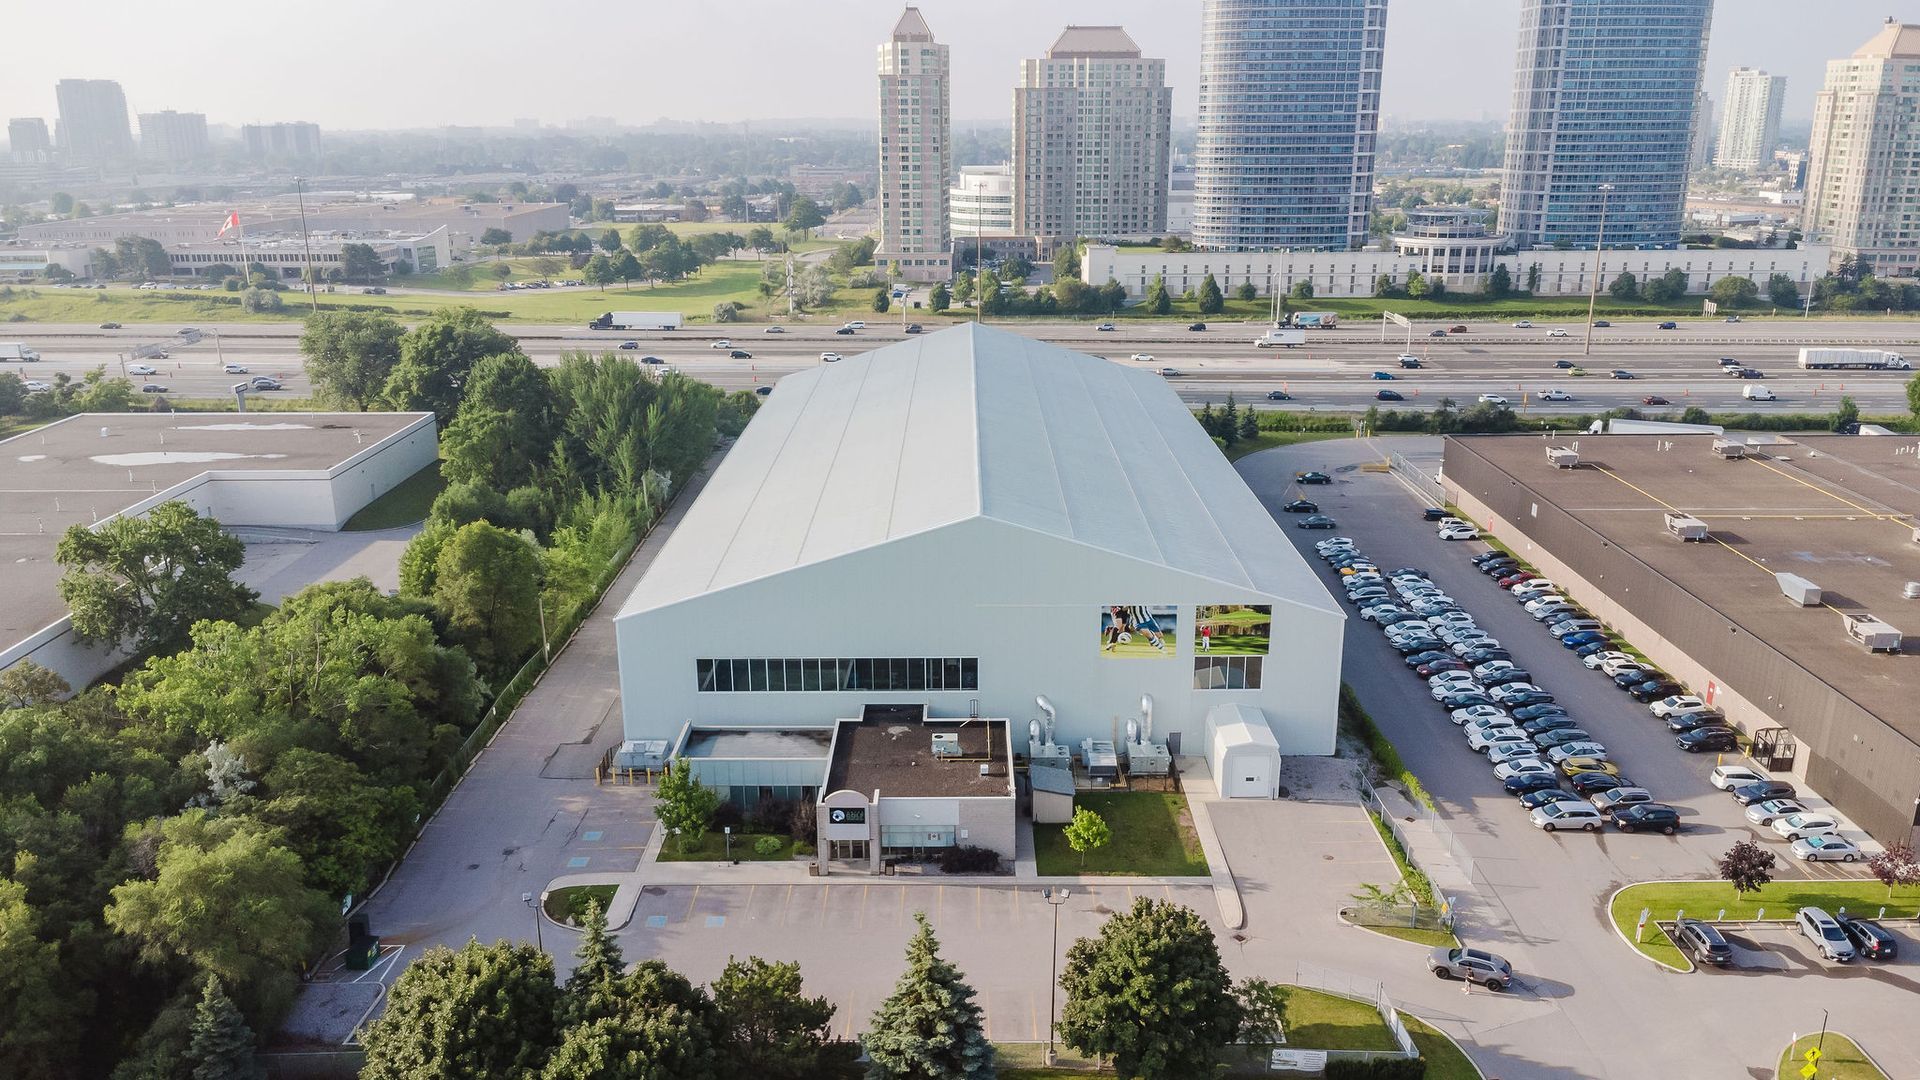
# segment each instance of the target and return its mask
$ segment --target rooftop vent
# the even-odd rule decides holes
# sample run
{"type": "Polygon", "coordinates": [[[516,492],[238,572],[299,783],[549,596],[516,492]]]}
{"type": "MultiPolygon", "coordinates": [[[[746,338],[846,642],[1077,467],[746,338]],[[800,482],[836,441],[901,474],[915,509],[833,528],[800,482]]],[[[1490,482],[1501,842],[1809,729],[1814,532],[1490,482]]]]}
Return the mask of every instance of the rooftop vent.
{"type": "Polygon", "coordinates": [[[1554,468],[1572,469],[1579,465],[1579,454],[1577,448],[1549,446],[1546,451],[1549,462],[1554,468]]]}
{"type": "Polygon", "coordinates": [[[1811,607],[1821,605],[1823,593],[1821,587],[1805,578],[1789,573],[1777,573],[1775,577],[1780,589],[1787,599],[1798,606],[1811,607]]]}
{"type": "Polygon", "coordinates": [[[1712,452],[1723,459],[1730,460],[1742,459],[1745,455],[1745,444],[1737,440],[1729,439],[1716,439],[1712,445],[1712,452]]]}
{"type": "Polygon", "coordinates": [[[1844,617],[1846,631],[1852,639],[1874,652],[1897,652],[1901,649],[1903,636],[1899,630],[1869,614],[1849,615],[1844,617]]]}
{"type": "Polygon", "coordinates": [[[1685,514],[1667,513],[1664,517],[1666,530],[1684,542],[1698,542],[1708,540],[1710,533],[1707,524],[1699,519],[1685,514]]]}
{"type": "Polygon", "coordinates": [[[931,752],[936,757],[958,757],[961,752],[960,742],[958,733],[950,732],[937,732],[931,734],[931,752]]]}

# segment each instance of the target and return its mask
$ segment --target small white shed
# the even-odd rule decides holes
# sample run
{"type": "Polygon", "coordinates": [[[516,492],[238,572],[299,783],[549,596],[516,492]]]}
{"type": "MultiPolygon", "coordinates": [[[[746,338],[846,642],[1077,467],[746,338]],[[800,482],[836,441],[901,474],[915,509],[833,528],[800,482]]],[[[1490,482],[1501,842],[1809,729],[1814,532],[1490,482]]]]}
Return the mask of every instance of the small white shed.
{"type": "Polygon", "coordinates": [[[1037,763],[1028,770],[1031,793],[1032,818],[1036,823],[1065,824],[1073,819],[1075,787],[1071,770],[1037,763]]]}
{"type": "Polygon", "coordinates": [[[1205,722],[1207,737],[1209,767],[1220,795],[1226,798],[1277,798],[1282,757],[1263,709],[1243,704],[1221,704],[1209,709],[1205,722]]]}

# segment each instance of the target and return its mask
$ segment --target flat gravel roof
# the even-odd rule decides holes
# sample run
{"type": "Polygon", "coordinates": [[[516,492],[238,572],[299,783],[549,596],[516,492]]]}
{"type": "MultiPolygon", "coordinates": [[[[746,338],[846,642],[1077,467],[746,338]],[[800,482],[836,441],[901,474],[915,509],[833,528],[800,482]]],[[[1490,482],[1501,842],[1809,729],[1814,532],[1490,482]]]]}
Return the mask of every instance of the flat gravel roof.
{"type": "Polygon", "coordinates": [[[921,797],[1010,796],[1010,752],[1005,719],[901,721],[884,718],[840,721],[825,791],[849,789],[870,796],[877,788],[882,798],[921,797]],[[932,749],[935,732],[958,735],[960,754],[954,758],[936,756],[932,749]]]}

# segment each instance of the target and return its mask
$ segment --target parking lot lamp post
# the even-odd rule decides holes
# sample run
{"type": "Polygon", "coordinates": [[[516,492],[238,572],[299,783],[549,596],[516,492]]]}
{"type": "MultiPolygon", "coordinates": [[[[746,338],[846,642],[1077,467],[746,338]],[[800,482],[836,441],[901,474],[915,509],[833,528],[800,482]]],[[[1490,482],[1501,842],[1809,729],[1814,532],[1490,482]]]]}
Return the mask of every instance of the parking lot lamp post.
{"type": "Polygon", "coordinates": [[[533,893],[526,891],[523,895],[523,901],[532,912],[536,934],[536,944],[538,949],[544,953],[544,948],[539,905],[533,893]]]}
{"type": "Polygon", "coordinates": [[[1052,1066],[1056,1060],[1054,1045],[1056,992],[1057,988],[1058,944],[1058,930],[1059,910],[1069,899],[1070,891],[1067,887],[1042,889],[1043,897],[1053,910],[1052,947],[1050,954],[1049,1013],[1048,1040],[1045,1060],[1047,1065],[1052,1066]]]}
{"type": "Polygon", "coordinates": [[[1593,274],[1590,283],[1589,310],[1582,356],[1590,355],[1593,327],[1601,267],[1601,253],[1604,247],[1604,234],[1608,201],[1615,186],[1610,183],[1602,183],[1598,187],[1601,197],[1601,206],[1593,265],[1593,274]]]}
{"type": "Polygon", "coordinates": [[[723,826],[723,833],[725,840],[725,855],[727,860],[731,863],[731,826],[723,826]]]}
{"type": "Polygon", "coordinates": [[[315,269],[312,257],[310,237],[304,207],[304,177],[295,177],[296,192],[302,228],[302,234],[305,264],[304,274],[311,307],[314,312],[318,312],[317,296],[314,274],[315,269]]]}

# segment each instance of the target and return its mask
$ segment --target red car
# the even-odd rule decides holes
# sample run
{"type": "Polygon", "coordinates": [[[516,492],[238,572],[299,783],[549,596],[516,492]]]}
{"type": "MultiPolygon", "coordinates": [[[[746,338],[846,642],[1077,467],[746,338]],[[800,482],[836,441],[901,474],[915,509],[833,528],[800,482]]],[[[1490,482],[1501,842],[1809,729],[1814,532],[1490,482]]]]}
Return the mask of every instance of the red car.
{"type": "Polygon", "coordinates": [[[1464,325],[1454,325],[1447,330],[1451,334],[1463,334],[1468,332],[1468,327],[1464,325]]]}
{"type": "Polygon", "coordinates": [[[1657,395],[1648,395],[1642,399],[1644,405],[1653,406],[1663,406],[1672,404],[1669,400],[1664,397],[1657,395]]]}
{"type": "Polygon", "coordinates": [[[1514,586],[1525,582],[1537,579],[1539,575],[1524,571],[1498,579],[1497,584],[1504,589],[1510,589],[1514,586]]]}

